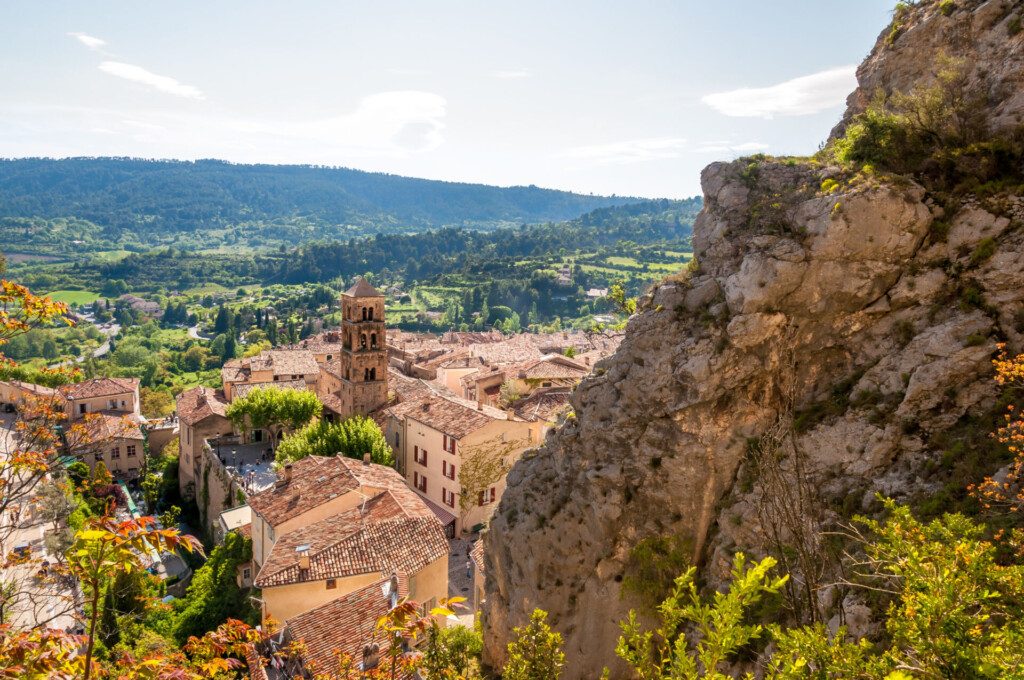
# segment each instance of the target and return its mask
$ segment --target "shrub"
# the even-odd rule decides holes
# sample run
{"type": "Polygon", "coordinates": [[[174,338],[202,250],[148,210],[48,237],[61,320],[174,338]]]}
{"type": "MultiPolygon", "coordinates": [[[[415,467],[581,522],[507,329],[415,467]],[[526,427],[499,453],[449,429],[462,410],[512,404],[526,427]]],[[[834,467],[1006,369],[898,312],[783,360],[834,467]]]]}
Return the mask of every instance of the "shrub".
{"type": "Polygon", "coordinates": [[[839,186],[839,182],[832,178],[826,178],[821,184],[820,189],[822,193],[830,194],[838,190],[839,186]]]}
{"type": "Polygon", "coordinates": [[[939,4],[939,9],[941,13],[945,16],[949,16],[956,8],[954,0],[942,0],[939,4]]]}
{"type": "Polygon", "coordinates": [[[996,241],[992,238],[985,238],[979,242],[971,254],[970,259],[971,266],[976,266],[987,260],[995,253],[997,246],[996,241]]]}
{"type": "Polygon", "coordinates": [[[624,572],[623,591],[635,593],[646,606],[653,607],[670,593],[675,579],[689,564],[689,554],[693,551],[682,538],[672,535],[651,537],[642,540],[632,548],[624,572]]]}

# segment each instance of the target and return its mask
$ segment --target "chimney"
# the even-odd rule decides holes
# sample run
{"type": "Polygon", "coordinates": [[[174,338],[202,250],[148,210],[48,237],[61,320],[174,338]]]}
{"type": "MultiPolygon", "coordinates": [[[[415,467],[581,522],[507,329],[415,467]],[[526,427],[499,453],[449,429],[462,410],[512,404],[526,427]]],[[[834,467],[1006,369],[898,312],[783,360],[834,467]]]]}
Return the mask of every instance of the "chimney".
{"type": "Polygon", "coordinates": [[[364,453],[362,461],[364,466],[369,466],[371,462],[371,455],[368,451],[367,453],[364,453]]]}
{"type": "Polygon", "coordinates": [[[293,464],[289,463],[284,466],[284,480],[286,484],[291,482],[292,478],[292,465],[293,464]]]}
{"type": "Polygon", "coordinates": [[[300,570],[309,570],[310,566],[309,550],[310,546],[308,545],[301,545],[296,548],[296,552],[298,556],[298,565],[300,570]]]}

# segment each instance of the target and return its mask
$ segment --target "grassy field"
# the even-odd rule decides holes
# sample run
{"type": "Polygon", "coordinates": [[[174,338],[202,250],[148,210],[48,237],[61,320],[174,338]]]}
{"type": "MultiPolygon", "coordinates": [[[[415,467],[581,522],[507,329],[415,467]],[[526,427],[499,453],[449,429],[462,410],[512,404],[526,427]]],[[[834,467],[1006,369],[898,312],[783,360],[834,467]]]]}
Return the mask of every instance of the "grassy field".
{"type": "Polygon", "coordinates": [[[48,294],[54,301],[77,305],[90,304],[100,298],[100,295],[92,291],[70,290],[59,290],[48,294]]]}

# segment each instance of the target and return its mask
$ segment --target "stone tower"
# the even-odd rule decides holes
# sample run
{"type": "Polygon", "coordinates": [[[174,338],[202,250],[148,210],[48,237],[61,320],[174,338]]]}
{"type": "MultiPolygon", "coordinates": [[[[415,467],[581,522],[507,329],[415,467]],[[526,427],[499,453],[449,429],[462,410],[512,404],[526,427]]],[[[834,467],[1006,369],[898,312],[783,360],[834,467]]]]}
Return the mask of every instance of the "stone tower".
{"type": "Polygon", "coordinates": [[[385,339],[385,297],[361,277],[355,284],[342,294],[342,342],[343,350],[340,358],[342,383],[339,395],[346,415],[365,415],[388,402],[387,376],[388,360],[385,339]]]}

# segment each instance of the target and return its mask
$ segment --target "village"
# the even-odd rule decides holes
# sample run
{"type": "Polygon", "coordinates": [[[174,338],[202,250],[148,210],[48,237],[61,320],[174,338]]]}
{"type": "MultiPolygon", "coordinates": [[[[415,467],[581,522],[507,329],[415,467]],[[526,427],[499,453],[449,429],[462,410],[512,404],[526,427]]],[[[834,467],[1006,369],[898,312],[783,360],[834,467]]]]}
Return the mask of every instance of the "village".
{"type": "MultiPolygon", "coordinates": [[[[139,380],[102,377],[52,388],[15,381],[0,382],[0,402],[12,412],[39,398],[55,401],[69,423],[87,424],[89,446],[79,458],[94,471],[101,463],[132,505],[119,511],[139,515],[131,500],[147,459],[177,441],[179,493],[198,507],[199,526],[190,528],[215,546],[233,532],[251,540],[252,560],[237,567],[236,581],[258,605],[264,627],[277,631],[264,658],[281,659],[279,650],[298,640],[305,641],[303,656],[292,663],[324,667],[338,650],[357,657],[372,637],[376,623],[403,597],[420,604],[425,614],[444,598],[465,597],[467,605],[453,618],[470,627],[483,597],[484,544],[480,539],[505,489],[505,476],[522,453],[542,443],[548,430],[569,414],[571,393],[600,360],[614,353],[622,334],[570,332],[505,335],[498,331],[433,334],[392,331],[385,324],[385,296],[361,278],[341,296],[342,327],[223,364],[220,389],[198,386],[178,394],[174,415],[151,422],[140,414],[139,380]],[[321,419],[327,424],[368,417],[385,438],[393,465],[374,462],[369,451],[346,456],[330,450],[283,463],[275,458],[275,447],[297,428],[228,417],[231,405],[258,391],[315,394],[321,419]]],[[[185,590],[191,572],[174,554],[152,556],[152,573],[174,577],[176,594],[185,590]]],[[[22,511],[18,549],[44,551],[32,508],[22,511]]],[[[67,583],[52,597],[81,606],[76,584],[67,583]]],[[[254,677],[283,677],[281,668],[252,668],[254,677]]],[[[74,630],[73,611],[57,622],[74,630]]],[[[37,613],[25,611],[26,623],[39,623],[37,613]]],[[[4,439],[19,436],[8,428],[4,439]]]]}

